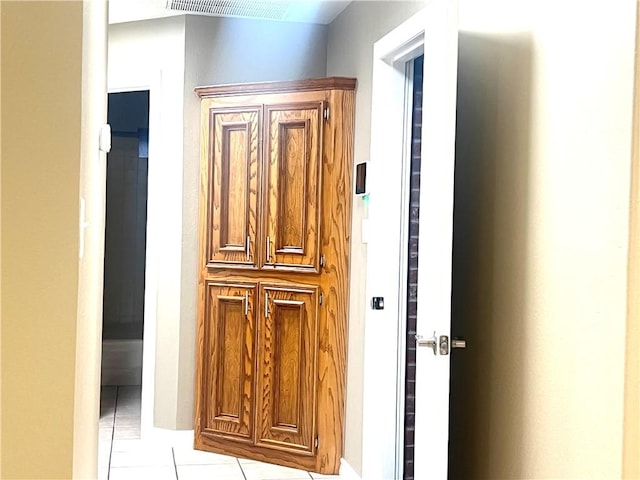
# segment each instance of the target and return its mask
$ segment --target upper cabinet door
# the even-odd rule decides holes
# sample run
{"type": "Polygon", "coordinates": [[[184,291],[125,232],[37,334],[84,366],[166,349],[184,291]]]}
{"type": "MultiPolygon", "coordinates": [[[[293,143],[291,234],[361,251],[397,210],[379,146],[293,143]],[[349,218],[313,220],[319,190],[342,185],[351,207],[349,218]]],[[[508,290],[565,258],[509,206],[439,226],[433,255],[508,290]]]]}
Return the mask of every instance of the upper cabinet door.
{"type": "Polygon", "coordinates": [[[266,245],[264,268],[293,271],[318,272],[319,268],[322,152],[322,117],[324,102],[317,101],[297,104],[279,105],[266,105],[265,110],[265,190],[266,194],[265,209],[266,224],[265,241],[266,245]]]}
{"type": "Polygon", "coordinates": [[[205,146],[208,164],[203,172],[203,178],[206,195],[206,266],[210,268],[253,268],[257,268],[256,253],[258,197],[259,131],[261,107],[253,108],[225,108],[209,110],[208,134],[205,146]]]}

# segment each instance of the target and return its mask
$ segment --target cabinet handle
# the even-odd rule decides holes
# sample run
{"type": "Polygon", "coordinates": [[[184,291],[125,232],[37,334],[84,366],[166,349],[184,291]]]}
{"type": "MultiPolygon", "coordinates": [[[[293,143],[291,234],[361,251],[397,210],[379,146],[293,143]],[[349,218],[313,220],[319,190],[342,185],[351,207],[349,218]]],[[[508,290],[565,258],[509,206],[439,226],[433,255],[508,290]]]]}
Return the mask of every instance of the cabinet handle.
{"type": "Polygon", "coordinates": [[[250,237],[251,236],[247,235],[246,244],[246,259],[249,260],[250,258],[250,237]]]}
{"type": "Polygon", "coordinates": [[[266,238],[266,262],[269,263],[270,263],[270,249],[271,251],[270,244],[270,238],[268,235],[266,238]]]}
{"type": "Polygon", "coordinates": [[[268,294],[269,293],[265,292],[265,318],[267,318],[269,313],[268,304],[268,294]]]}
{"type": "Polygon", "coordinates": [[[249,312],[249,294],[247,290],[245,292],[245,316],[248,316],[249,312]]]}

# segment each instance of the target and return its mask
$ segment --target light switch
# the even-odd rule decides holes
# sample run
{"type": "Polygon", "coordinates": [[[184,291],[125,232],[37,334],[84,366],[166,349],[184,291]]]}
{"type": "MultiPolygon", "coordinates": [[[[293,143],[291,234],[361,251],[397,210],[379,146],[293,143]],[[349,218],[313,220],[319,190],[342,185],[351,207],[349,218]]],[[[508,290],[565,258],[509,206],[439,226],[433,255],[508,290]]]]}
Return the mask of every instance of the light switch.
{"type": "Polygon", "coordinates": [[[382,297],[373,297],[371,302],[372,308],[372,309],[377,310],[383,310],[384,308],[384,298],[382,297]]]}

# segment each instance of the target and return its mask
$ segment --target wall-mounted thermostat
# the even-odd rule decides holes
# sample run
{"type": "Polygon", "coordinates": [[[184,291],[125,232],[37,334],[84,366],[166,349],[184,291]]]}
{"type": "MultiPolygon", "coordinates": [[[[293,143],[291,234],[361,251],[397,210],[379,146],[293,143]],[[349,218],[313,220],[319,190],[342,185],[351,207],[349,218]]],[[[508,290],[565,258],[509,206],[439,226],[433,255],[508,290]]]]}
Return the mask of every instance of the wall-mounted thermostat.
{"type": "Polygon", "coordinates": [[[356,164],[355,181],[355,194],[360,196],[368,194],[366,183],[367,167],[369,162],[367,161],[356,164]]]}

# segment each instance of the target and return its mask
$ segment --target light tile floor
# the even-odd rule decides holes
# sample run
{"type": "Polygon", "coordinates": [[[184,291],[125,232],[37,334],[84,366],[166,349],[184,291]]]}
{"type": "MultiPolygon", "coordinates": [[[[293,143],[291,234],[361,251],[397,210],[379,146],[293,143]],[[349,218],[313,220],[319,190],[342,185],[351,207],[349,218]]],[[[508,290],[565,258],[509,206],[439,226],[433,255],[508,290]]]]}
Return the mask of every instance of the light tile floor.
{"type": "Polygon", "coordinates": [[[176,431],[161,439],[140,439],[140,386],[116,386],[102,387],[100,415],[99,466],[99,480],[135,480],[151,478],[155,480],[307,480],[339,480],[340,476],[327,476],[240,458],[193,450],[193,431],[176,431]]]}

